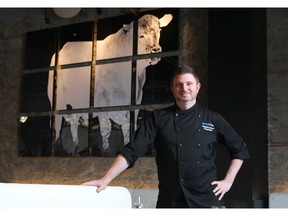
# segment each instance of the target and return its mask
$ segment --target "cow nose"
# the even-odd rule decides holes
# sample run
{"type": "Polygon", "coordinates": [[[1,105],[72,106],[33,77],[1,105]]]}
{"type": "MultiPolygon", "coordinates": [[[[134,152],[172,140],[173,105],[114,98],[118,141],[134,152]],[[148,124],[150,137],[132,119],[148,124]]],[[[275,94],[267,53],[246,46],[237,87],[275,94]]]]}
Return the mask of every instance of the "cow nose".
{"type": "Polygon", "coordinates": [[[153,54],[154,53],[161,52],[161,47],[157,47],[159,48],[155,47],[153,48],[152,49],[153,54]]]}

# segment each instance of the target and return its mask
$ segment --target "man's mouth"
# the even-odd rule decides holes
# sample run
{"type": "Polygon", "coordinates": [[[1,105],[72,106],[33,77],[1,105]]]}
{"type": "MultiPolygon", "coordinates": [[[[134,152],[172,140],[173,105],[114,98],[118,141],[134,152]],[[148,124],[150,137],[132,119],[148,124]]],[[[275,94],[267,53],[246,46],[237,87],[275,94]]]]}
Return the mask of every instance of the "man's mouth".
{"type": "Polygon", "coordinates": [[[187,96],[191,94],[187,93],[181,93],[180,96],[186,97],[187,96]]]}

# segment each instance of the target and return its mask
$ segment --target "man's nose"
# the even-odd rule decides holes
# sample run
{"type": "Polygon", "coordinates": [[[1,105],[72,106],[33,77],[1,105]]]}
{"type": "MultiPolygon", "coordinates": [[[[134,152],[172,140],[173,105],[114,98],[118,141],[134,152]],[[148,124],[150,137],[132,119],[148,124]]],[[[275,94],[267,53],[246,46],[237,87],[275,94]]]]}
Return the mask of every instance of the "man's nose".
{"type": "Polygon", "coordinates": [[[183,83],[182,88],[185,92],[188,88],[189,87],[185,84],[184,85],[183,83]]]}

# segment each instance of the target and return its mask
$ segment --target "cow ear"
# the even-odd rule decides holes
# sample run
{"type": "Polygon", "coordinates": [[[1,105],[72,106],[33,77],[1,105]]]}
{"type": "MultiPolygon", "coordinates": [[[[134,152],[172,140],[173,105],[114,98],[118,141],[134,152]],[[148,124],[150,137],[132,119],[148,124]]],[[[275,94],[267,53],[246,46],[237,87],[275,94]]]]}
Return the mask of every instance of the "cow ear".
{"type": "Polygon", "coordinates": [[[129,32],[130,28],[130,25],[128,24],[123,24],[123,30],[125,33],[129,32]]]}
{"type": "Polygon", "coordinates": [[[164,27],[168,25],[171,21],[173,18],[172,14],[166,14],[161,18],[159,19],[160,25],[160,27],[164,27]]]}

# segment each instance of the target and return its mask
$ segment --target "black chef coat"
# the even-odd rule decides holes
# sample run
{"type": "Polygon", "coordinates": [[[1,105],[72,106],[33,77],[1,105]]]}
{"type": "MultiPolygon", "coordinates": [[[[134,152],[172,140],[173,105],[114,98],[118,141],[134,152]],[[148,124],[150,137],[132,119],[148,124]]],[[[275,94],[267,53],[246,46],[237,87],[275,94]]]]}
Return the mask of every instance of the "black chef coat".
{"type": "Polygon", "coordinates": [[[224,144],[231,156],[231,159],[247,159],[249,156],[247,145],[239,135],[221,115],[201,106],[196,103],[194,106],[187,110],[179,110],[176,105],[171,106],[160,110],[156,110],[139,128],[130,142],[120,152],[130,163],[129,168],[133,167],[137,159],[145,154],[149,144],[154,143],[156,150],[156,160],[159,183],[159,192],[157,204],[157,208],[164,207],[186,207],[208,208],[219,205],[219,200],[212,191],[216,187],[211,185],[211,182],[217,180],[216,175],[216,169],[214,161],[216,155],[214,145],[218,143],[224,144]]]}

